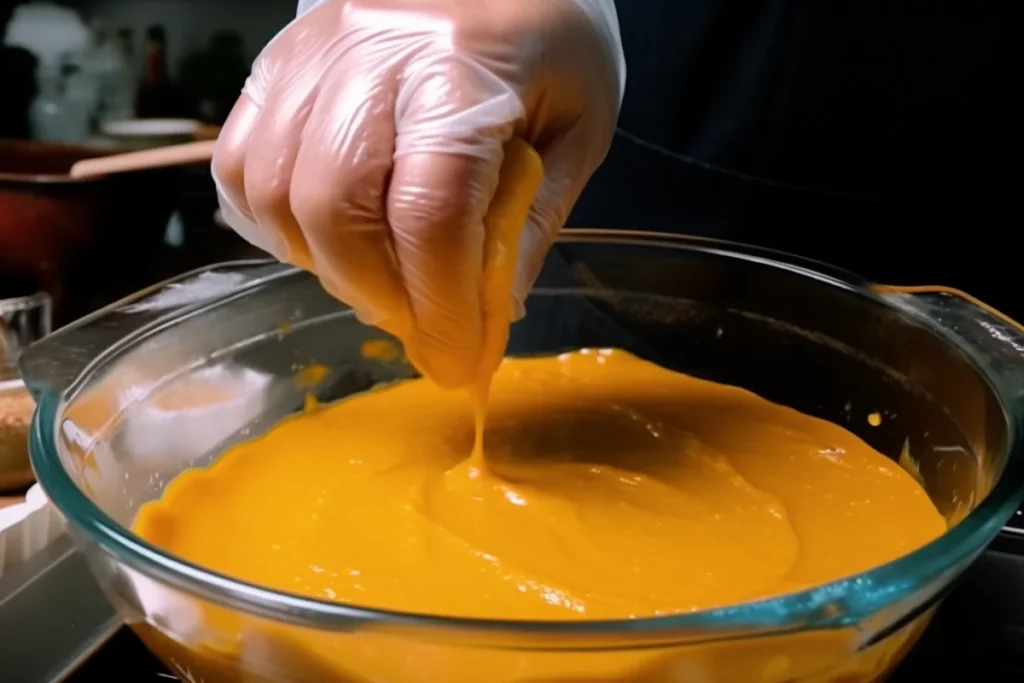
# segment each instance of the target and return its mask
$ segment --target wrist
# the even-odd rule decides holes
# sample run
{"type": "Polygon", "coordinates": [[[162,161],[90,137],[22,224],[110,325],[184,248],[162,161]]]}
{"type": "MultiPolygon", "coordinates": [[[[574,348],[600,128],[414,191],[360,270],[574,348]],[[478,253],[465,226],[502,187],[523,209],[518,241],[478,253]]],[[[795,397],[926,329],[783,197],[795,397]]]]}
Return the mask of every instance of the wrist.
{"type": "Polygon", "coordinates": [[[619,88],[620,105],[624,94],[626,79],[626,65],[617,14],[615,7],[614,0],[572,0],[592,21],[608,47],[619,88]]]}

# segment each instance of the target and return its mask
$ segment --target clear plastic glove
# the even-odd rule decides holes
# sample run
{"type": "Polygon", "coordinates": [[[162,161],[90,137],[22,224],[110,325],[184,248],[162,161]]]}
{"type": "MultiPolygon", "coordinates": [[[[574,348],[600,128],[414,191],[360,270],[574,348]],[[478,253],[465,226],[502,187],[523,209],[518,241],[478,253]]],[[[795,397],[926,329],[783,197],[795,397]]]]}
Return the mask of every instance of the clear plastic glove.
{"type": "Polygon", "coordinates": [[[514,136],[522,137],[540,153],[545,173],[523,230],[513,291],[515,315],[523,315],[522,301],[540,269],[545,254],[591,174],[608,152],[624,88],[625,71],[613,0],[321,0],[282,31],[262,52],[219,139],[213,166],[225,218],[243,237],[280,259],[314,272],[329,292],[354,308],[363,321],[383,328],[417,349],[418,368],[443,386],[456,387],[472,383],[481,357],[484,220],[497,185],[505,144],[514,136]]]}

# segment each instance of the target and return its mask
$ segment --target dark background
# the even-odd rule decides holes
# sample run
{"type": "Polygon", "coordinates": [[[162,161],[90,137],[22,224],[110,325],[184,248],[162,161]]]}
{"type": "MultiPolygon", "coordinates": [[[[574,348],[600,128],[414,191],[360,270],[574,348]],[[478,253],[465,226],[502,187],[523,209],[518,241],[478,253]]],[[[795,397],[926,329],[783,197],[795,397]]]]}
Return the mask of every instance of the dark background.
{"type": "Polygon", "coordinates": [[[1009,0],[981,0],[977,2],[841,0],[819,3],[781,0],[761,1],[632,0],[617,3],[629,69],[627,96],[620,121],[621,129],[676,154],[664,155],[621,134],[572,216],[572,224],[689,232],[767,245],[835,263],[881,281],[905,284],[945,284],[961,287],[1015,316],[1024,317],[1016,280],[1019,256],[1016,235],[1020,226],[1017,159],[1021,122],[1017,93],[1020,29],[1009,0]]]}
{"type": "MultiPolygon", "coordinates": [[[[762,244],[831,262],[884,282],[960,286],[1017,318],[1024,315],[1016,285],[1020,110],[1017,100],[1020,32],[1012,0],[978,0],[968,3],[943,0],[714,0],[621,0],[617,3],[629,71],[620,135],[572,215],[570,225],[693,233],[762,244]]],[[[199,88],[189,61],[220,31],[236,36],[244,64],[294,14],[294,0],[246,0],[244,13],[236,0],[70,0],[87,18],[100,17],[110,28],[129,27],[136,34],[138,55],[146,28],[156,22],[166,28],[170,73],[184,90],[199,88]]],[[[209,217],[214,206],[211,183],[199,172],[186,188],[183,210],[191,223],[188,247],[150,269],[151,276],[248,252],[219,236],[209,217]]],[[[244,76],[225,73],[226,87],[236,93],[244,76]]],[[[14,3],[0,0],[0,20],[14,3]]],[[[130,291],[145,282],[130,281],[121,288],[130,291]]]]}

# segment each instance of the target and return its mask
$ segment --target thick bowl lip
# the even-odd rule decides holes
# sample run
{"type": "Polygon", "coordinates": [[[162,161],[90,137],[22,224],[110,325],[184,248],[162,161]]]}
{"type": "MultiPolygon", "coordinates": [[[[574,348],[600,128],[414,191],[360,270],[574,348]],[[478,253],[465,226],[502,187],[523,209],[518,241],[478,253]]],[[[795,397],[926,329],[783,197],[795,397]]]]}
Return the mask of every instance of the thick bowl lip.
{"type": "MultiPolygon", "coordinates": [[[[222,575],[171,555],[141,539],[108,516],[81,491],[62,466],[56,446],[57,419],[64,397],[50,393],[39,396],[39,407],[33,420],[30,454],[38,479],[51,500],[76,530],[102,550],[131,569],[207,601],[269,619],[324,630],[348,630],[360,626],[391,626],[466,634],[474,632],[515,635],[534,634],[546,636],[614,636],[620,640],[656,636],[662,638],[693,636],[728,637],[745,633],[816,628],[841,628],[855,624],[913,596],[906,607],[877,625],[881,629],[920,606],[922,589],[928,603],[993,539],[1024,497],[1024,463],[1012,418],[1005,414],[1009,431],[1007,463],[988,496],[957,525],[923,547],[879,567],[806,590],[765,599],[694,612],[634,619],[553,621],[464,618],[369,608],[330,602],[277,591],[222,575]]],[[[891,307],[890,303],[868,290],[868,282],[841,269],[781,252],[714,239],[646,232],[590,229],[565,229],[559,241],[647,246],[717,252],[724,256],[763,263],[795,271],[891,307]]],[[[992,385],[990,374],[975,362],[976,370],[992,385]]]]}

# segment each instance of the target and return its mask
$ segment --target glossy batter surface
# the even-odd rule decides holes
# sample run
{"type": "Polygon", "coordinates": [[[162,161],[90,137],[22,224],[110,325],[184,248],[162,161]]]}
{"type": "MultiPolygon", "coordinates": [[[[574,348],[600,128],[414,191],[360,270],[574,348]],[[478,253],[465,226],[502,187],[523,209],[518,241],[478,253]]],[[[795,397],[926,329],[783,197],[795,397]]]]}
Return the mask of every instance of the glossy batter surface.
{"type": "Polygon", "coordinates": [[[464,393],[443,391],[427,381],[411,381],[373,391],[285,422],[260,439],[234,448],[208,469],[185,472],[170,485],[161,500],[144,506],[135,522],[135,532],[172,553],[222,573],[281,590],[356,605],[444,615],[528,619],[598,619],[668,614],[736,603],[792,591],[862,571],[910,552],[946,531],[946,523],[911,475],[842,428],[766,401],[746,391],[670,372],[620,351],[586,350],[557,357],[505,360],[493,379],[486,428],[485,460],[470,460],[475,424],[464,393]]]}

